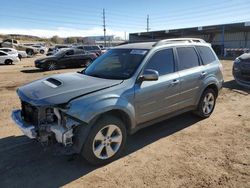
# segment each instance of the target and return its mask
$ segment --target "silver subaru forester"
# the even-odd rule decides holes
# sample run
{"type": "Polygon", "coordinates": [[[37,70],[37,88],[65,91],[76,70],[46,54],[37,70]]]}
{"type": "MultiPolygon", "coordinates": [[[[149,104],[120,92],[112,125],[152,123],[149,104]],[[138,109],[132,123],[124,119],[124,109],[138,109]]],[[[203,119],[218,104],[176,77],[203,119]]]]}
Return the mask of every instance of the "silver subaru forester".
{"type": "Polygon", "coordinates": [[[124,150],[127,134],[132,134],[144,127],[188,111],[192,111],[203,118],[209,117],[214,109],[217,97],[223,83],[222,66],[210,45],[201,39],[168,39],[157,42],[133,43],[115,47],[98,58],[84,70],[80,72],[53,75],[30,83],[21,87],[17,91],[21,101],[21,109],[12,111],[12,118],[25,135],[32,139],[36,139],[44,143],[59,143],[75,152],[80,154],[89,162],[96,165],[102,165],[110,162],[118,158],[124,150]]]}

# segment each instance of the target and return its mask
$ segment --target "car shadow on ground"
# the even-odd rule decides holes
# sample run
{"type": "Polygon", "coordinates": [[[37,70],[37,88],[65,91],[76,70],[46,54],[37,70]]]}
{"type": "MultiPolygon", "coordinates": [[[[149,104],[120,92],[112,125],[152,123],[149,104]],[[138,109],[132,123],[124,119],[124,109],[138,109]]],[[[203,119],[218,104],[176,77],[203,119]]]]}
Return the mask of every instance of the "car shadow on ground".
{"type": "Polygon", "coordinates": [[[19,72],[26,73],[33,73],[46,72],[44,70],[40,69],[30,69],[26,70],[22,70],[19,72]]]}
{"type": "MultiPolygon", "coordinates": [[[[68,156],[60,154],[60,152],[56,151],[52,148],[47,148],[43,147],[38,143],[29,139],[24,136],[13,136],[0,139],[0,187],[60,187],[69,183],[99,168],[90,165],[78,155],[68,156]]],[[[187,113],[179,116],[148,127],[137,132],[136,134],[129,136],[125,152],[124,157],[162,138],[165,138],[196,123],[201,120],[201,119],[189,113],[187,113]]]]}
{"type": "Polygon", "coordinates": [[[235,80],[229,80],[231,81],[227,81],[223,83],[223,87],[231,90],[237,92],[241,91],[245,93],[250,94],[250,89],[244,88],[244,87],[239,85],[235,80]]]}

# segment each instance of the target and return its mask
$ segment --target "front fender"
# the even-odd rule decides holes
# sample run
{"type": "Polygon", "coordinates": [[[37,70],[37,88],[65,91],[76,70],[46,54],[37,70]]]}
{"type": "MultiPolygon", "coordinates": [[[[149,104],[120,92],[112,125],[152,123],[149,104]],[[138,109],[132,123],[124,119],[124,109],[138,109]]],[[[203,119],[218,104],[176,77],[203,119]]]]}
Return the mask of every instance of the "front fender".
{"type": "Polygon", "coordinates": [[[115,96],[111,97],[99,100],[93,103],[91,103],[87,105],[82,102],[84,101],[80,101],[74,102],[70,105],[70,110],[66,113],[80,120],[89,124],[90,124],[92,120],[93,120],[101,114],[113,110],[120,110],[127,114],[129,118],[131,123],[131,127],[135,127],[135,120],[134,122],[135,116],[135,110],[132,104],[128,101],[120,97],[115,96]]]}

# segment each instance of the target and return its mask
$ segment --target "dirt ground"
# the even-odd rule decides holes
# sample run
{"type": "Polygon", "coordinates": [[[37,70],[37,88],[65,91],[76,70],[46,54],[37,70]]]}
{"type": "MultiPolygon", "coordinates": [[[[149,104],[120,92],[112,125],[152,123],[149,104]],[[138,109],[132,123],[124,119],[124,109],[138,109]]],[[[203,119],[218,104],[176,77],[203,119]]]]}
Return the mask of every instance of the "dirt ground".
{"type": "Polygon", "coordinates": [[[15,125],[10,118],[11,111],[21,105],[15,91],[17,87],[36,79],[50,74],[73,71],[77,69],[68,69],[49,72],[41,72],[33,67],[34,58],[28,58],[15,65],[0,65],[0,182],[0,187],[83,187],[182,187],[233,187],[242,188],[250,187],[250,92],[238,86],[231,75],[232,61],[223,61],[225,82],[224,87],[219,96],[215,110],[210,118],[202,120],[189,113],[179,116],[144,129],[129,137],[124,157],[108,165],[99,168],[90,166],[78,156],[72,157],[63,155],[51,148],[43,148],[38,142],[27,139],[15,125]]]}

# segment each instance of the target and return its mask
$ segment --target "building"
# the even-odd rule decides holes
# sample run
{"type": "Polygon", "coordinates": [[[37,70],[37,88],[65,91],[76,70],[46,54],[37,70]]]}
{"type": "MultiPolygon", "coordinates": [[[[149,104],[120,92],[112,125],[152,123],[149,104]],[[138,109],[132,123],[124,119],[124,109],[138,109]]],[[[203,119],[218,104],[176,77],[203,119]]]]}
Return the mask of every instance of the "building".
{"type": "Polygon", "coordinates": [[[250,49],[250,22],[245,22],[241,23],[237,23],[217,25],[206,26],[187,28],[167,30],[153,31],[148,32],[132,33],[129,34],[129,41],[132,42],[148,41],[172,38],[188,37],[201,38],[210,43],[211,43],[214,49],[218,55],[227,56],[235,56],[250,49]]]}

